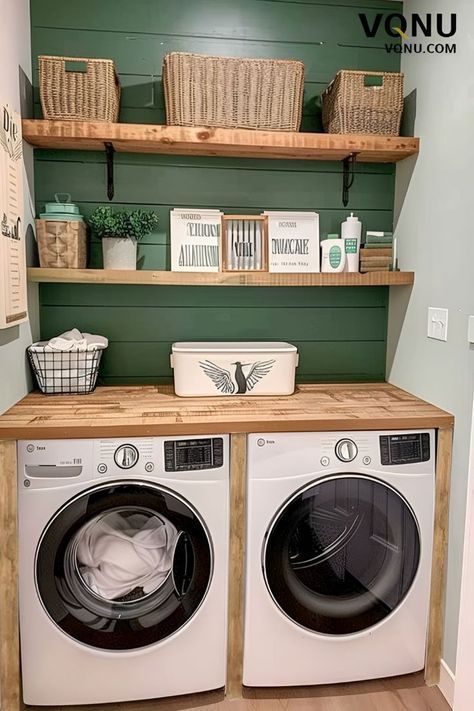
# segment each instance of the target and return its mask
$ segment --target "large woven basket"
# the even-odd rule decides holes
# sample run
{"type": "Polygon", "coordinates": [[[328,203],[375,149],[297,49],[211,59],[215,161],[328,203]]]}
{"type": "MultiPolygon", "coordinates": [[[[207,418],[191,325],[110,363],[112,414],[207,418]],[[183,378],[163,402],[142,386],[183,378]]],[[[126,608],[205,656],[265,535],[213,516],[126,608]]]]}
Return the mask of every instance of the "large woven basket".
{"type": "Polygon", "coordinates": [[[366,134],[399,135],[401,117],[403,108],[403,74],[399,73],[353,71],[348,70],[341,70],[323,93],[322,108],[323,127],[326,132],[344,134],[353,133],[366,134]],[[378,81],[380,85],[373,85],[378,81]]]}
{"type": "Polygon", "coordinates": [[[51,220],[37,219],[36,224],[36,234],[38,245],[39,259],[41,268],[85,268],[87,261],[87,236],[84,222],[65,220],[51,220]]]}
{"type": "Polygon", "coordinates": [[[40,95],[44,118],[55,120],[83,120],[113,122],[118,121],[120,98],[120,86],[113,60],[49,56],[41,55],[39,59],[40,95]]]}
{"type": "Polygon", "coordinates": [[[187,126],[203,126],[294,131],[299,130],[302,110],[304,79],[304,65],[301,61],[217,57],[178,52],[167,54],[164,59],[163,76],[167,121],[168,125],[187,126]]]}

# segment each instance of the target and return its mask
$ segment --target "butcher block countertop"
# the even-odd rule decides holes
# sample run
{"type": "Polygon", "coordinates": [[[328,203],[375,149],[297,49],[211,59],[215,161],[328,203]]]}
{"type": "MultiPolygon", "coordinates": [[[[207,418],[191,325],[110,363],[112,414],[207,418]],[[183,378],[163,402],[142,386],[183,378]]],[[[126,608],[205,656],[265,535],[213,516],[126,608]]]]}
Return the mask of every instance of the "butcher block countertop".
{"type": "Polygon", "coordinates": [[[251,432],[352,430],[438,428],[451,428],[454,421],[452,415],[398,388],[386,383],[369,384],[308,384],[298,386],[294,395],[283,397],[239,397],[180,398],[174,395],[172,386],[127,386],[99,387],[92,394],[79,396],[31,393],[0,417],[0,439],[48,439],[210,434],[251,432]]]}

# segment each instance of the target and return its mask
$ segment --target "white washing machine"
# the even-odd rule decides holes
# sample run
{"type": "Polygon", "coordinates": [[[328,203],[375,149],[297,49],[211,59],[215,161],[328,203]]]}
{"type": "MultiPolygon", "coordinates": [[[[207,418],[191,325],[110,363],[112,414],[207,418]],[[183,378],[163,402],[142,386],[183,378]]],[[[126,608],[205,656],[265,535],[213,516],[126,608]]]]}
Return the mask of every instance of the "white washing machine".
{"type": "Polygon", "coordinates": [[[226,678],[226,615],[227,605],[229,450],[228,436],[18,442],[20,570],[20,629],[24,702],[34,705],[73,705],[115,702],[177,695],[224,687],[226,678]]]}
{"type": "Polygon", "coordinates": [[[353,681],[415,672],[424,666],[430,586],[435,476],[435,437],[433,431],[377,432],[340,432],[251,434],[248,439],[248,510],[245,625],[243,682],[249,686],[311,685],[353,681]]]}

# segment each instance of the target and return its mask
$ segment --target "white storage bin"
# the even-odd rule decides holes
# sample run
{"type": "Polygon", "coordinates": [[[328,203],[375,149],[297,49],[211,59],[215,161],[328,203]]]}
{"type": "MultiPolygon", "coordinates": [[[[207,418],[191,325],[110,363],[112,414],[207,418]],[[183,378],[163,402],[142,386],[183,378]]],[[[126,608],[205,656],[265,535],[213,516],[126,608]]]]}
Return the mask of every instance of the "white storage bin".
{"type": "Polygon", "coordinates": [[[252,395],[291,395],[295,390],[295,371],[298,364],[297,348],[289,343],[281,342],[180,342],[172,345],[171,366],[174,370],[174,383],[176,395],[185,397],[208,396],[252,395]]]}

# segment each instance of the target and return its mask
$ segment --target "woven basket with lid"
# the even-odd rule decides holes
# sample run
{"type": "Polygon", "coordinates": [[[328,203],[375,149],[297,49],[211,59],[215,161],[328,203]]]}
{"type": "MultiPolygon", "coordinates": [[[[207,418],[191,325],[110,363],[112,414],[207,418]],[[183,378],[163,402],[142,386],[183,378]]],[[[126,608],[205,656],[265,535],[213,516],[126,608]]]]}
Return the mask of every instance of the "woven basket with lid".
{"type": "Polygon", "coordinates": [[[322,95],[322,116],[324,130],[329,133],[347,134],[351,133],[389,135],[399,135],[400,125],[403,106],[403,74],[392,72],[371,72],[347,70],[340,70],[322,95]],[[373,85],[374,78],[378,78],[379,84],[373,85]]]}

